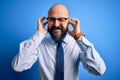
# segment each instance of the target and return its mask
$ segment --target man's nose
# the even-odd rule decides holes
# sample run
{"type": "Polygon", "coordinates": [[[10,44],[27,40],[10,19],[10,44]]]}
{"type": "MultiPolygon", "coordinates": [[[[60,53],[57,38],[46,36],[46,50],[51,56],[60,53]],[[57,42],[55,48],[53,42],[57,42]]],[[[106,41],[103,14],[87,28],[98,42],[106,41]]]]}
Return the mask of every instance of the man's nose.
{"type": "Polygon", "coordinates": [[[56,27],[60,25],[58,20],[55,20],[54,22],[54,26],[56,26],[56,27]]]}

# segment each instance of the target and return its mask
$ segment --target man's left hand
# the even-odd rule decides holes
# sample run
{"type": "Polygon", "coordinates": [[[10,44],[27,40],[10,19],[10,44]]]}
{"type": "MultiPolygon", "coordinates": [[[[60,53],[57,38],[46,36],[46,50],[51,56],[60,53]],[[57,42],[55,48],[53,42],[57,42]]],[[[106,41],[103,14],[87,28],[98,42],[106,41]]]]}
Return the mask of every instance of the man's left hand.
{"type": "Polygon", "coordinates": [[[80,32],[80,21],[76,18],[70,18],[69,20],[69,24],[71,24],[73,28],[73,30],[68,30],[68,32],[71,36],[75,37],[74,36],[80,32]]]}

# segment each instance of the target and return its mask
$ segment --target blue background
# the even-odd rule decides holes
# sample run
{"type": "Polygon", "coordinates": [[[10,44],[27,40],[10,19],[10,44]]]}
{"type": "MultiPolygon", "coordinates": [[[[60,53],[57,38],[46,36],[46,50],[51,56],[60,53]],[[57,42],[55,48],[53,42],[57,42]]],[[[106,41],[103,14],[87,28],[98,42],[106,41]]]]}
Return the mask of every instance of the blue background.
{"type": "Polygon", "coordinates": [[[32,68],[26,71],[20,73],[12,71],[11,62],[13,58],[19,50],[19,46],[20,42],[29,38],[30,38],[37,28],[37,19],[41,16],[47,16],[47,12],[50,6],[51,7],[53,4],[58,3],[62,3],[66,5],[69,9],[71,17],[75,17],[81,20],[81,31],[83,31],[88,39],[92,42],[94,43],[94,45],[106,63],[107,69],[104,75],[100,76],[95,76],[91,74],[90,74],[82,67],[82,63],[80,66],[80,80],[120,80],[119,67],[120,69],[120,57],[119,59],[120,53],[120,38],[119,34],[120,30],[120,1],[118,0],[55,0],[27,0],[0,0],[0,80],[37,80],[38,78],[38,65],[39,64],[35,63],[32,68]]]}

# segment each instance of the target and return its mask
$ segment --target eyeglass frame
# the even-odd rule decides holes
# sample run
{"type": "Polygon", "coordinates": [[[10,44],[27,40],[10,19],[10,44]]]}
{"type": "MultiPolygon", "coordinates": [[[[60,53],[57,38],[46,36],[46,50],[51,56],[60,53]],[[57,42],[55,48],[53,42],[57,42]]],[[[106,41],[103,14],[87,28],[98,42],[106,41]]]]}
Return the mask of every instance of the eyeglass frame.
{"type": "Polygon", "coordinates": [[[51,18],[51,20],[49,21],[55,22],[57,19],[59,22],[63,22],[69,19],[69,18],[62,17],[58,18],[50,17],[45,18],[48,20],[51,18]],[[65,20],[62,20],[63,19],[65,20]]]}

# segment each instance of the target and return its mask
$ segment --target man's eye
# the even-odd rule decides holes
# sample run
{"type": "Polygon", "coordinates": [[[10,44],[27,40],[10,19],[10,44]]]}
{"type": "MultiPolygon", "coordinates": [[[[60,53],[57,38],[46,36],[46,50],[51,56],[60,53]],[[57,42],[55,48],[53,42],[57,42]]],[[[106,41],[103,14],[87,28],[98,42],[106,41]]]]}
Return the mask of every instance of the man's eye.
{"type": "Polygon", "coordinates": [[[49,18],[50,21],[55,21],[57,19],[53,18],[49,18]]]}
{"type": "Polygon", "coordinates": [[[67,19],[63,18],[58,18],[59,21],[65,21],[67,19]]]}
{"type": "Polygon", "coordinates": [[[48,17],[47,20],[52,21],[53,21],[53,22],[57,20],[61,22],[62,22],[68,19],[69,18],[56,18],[48,17]]]}

